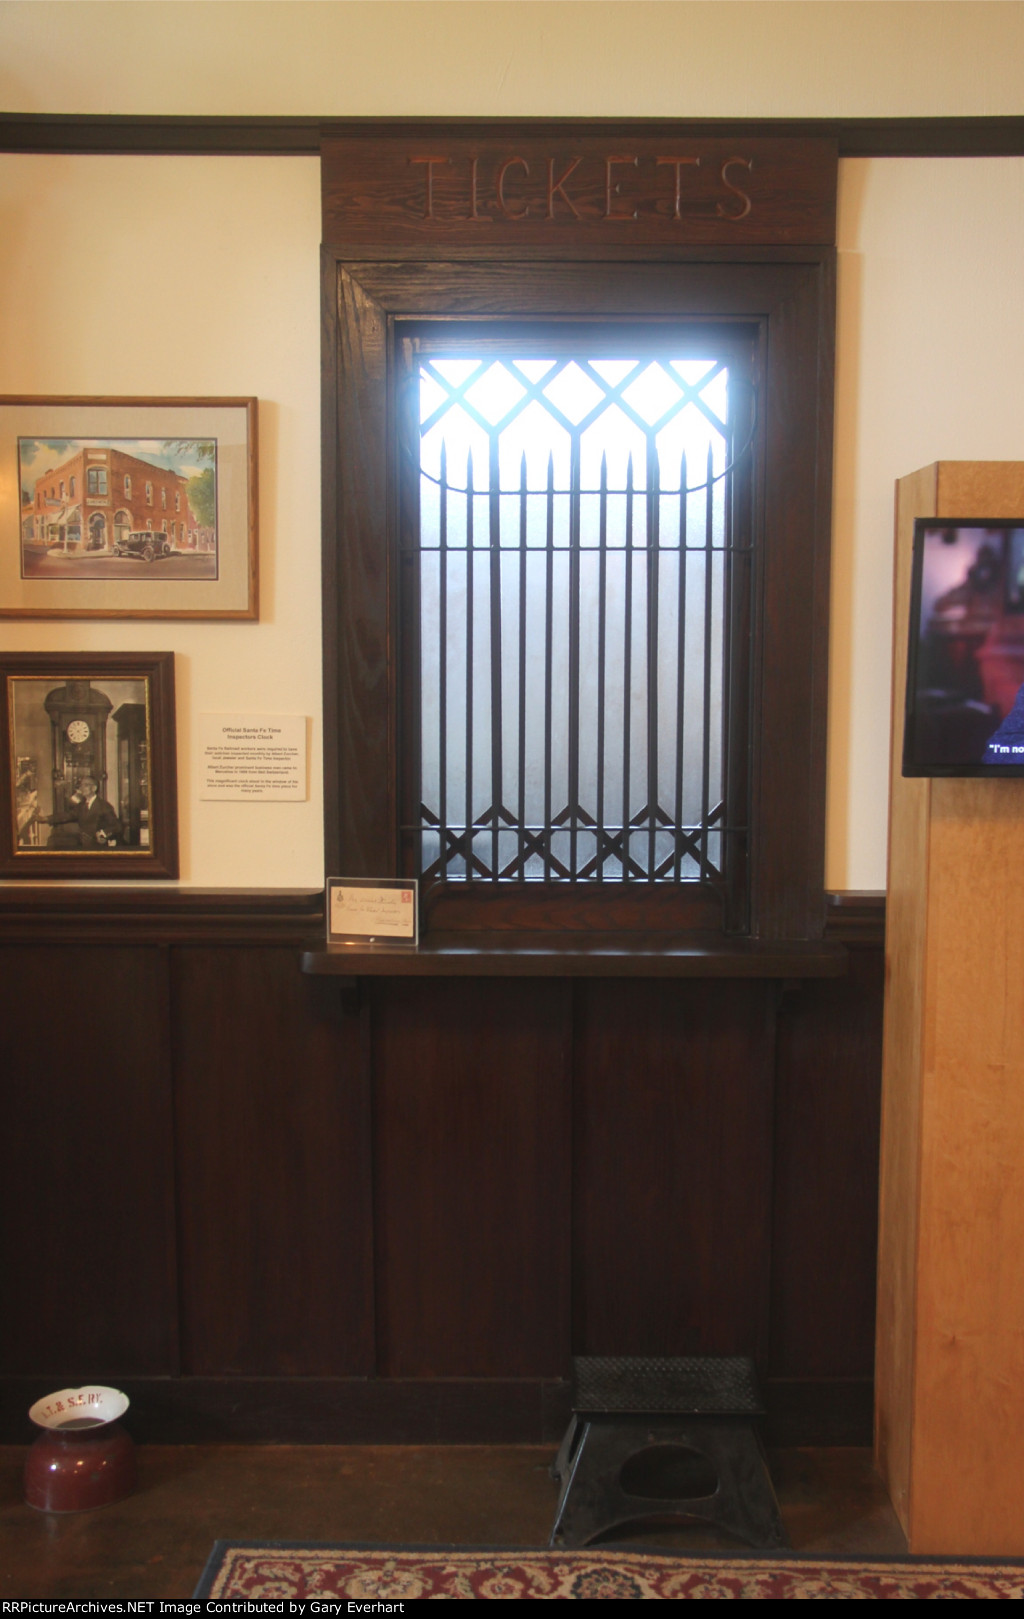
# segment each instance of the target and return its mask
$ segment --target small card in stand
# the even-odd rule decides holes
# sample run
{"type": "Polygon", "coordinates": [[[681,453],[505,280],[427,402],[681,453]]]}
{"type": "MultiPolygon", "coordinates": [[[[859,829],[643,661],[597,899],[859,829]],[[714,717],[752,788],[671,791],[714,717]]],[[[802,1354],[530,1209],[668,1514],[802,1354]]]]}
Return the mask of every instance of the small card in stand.
{"type": "Polygon", "coordinates": [[[331,944],[417,948],[418,944],[418,879],[370,878],[329,878],[327,882],[327,943],[331,944]]]}

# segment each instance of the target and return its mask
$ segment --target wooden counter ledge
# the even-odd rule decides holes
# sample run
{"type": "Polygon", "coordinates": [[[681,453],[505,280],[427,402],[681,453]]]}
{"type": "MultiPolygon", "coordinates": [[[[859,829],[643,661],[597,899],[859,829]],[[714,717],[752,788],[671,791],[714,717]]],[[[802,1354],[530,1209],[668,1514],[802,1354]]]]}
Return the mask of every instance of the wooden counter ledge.
{"type": "Polygon", "coordinates": [[[301,962],[304,973],[342,977],[497,976],[802,978],[841,977],[846,971],[847,954],[844,945],[832,942],[765,942],[742,939],[708,942],[671,934],[478,933],[428,936],[416,950],[400,947],[335,945],[303,952],[301,962]]]}

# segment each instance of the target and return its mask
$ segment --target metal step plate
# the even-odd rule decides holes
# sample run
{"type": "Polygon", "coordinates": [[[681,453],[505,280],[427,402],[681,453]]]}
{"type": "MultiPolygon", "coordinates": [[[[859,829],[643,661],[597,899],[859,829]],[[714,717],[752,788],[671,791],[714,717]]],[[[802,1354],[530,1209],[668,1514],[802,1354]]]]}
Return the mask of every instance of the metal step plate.
{"type": "Polygon", "coordinates": [[[659,1413],[756,1416],[764,1413],[752,1361],[746,1357],[638,1358],[576,1357],[573,1361],[574,1383],[573,1410],[582,1414],[597,1413],[635,1415],[659,1413]]]}

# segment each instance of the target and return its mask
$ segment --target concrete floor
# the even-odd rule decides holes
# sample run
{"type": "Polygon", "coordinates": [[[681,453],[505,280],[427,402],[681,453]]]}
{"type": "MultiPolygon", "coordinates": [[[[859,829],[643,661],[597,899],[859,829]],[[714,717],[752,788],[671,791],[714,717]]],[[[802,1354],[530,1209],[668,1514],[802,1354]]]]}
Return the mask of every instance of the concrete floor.
{"type": "MultiPolygon", "coordinates": [[[[209,1445],[139,1447],[139,1490],[127,1500],[94,1511],[60,1516],[34,1511],[22,1501],[23,1448],[0,1446],[0,1599],[181,1598],[191,1595],[215,1539],[265,1539],[359,1543],[545,1546],[552,1527],[557,1491],[548,1471],[554,1450],[527,1446],[378,1447],[209,1445]]],[[[866,1449],[804,1449],[773,1452],[769,1461],[784,1521],[794,1550],[821,1553],[892,1553],[906,1550],[906,1542],[866,1449]]],[[[689,1546],[696,1551],[724,1543],[696,1527],[629,1536],[632,1544],[689,1546]]]]}

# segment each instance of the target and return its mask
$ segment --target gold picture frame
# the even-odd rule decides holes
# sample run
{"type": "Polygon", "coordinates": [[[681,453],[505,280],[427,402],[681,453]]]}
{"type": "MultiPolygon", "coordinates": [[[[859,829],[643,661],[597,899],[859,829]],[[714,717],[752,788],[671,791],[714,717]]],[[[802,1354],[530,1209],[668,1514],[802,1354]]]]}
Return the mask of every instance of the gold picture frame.
{"type": "Polygon", "coordinates": [[[253,398],[131,398],[0,396],[0,618],[257,619],[258,613],[257,399],[253,398]]]}

